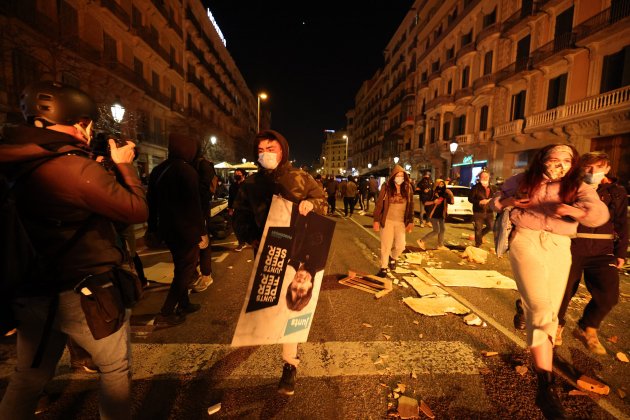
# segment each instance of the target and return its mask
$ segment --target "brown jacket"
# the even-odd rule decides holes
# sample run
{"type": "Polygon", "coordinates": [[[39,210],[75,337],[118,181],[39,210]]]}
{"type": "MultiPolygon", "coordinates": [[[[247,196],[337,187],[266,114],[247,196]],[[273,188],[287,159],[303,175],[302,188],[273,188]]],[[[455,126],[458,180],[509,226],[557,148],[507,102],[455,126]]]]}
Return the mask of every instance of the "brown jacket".
{"type": "Polygon", "coordinates": [[[374,222],[379,222],[381,227],[385,227],[385,222],[389,208],[389,201],[390,195],[388,186],[393,180],[395,174],[402,171],[405,175],[405,181],[401,186],[401,194],[406,201],[404,220],[405,226],[413,223],[414,210],[413,205],[413,188],[407,174],[400,165],[395,165],[387,182],[383,184],[376,202],[376,206],[373,214],[374,222]]]}

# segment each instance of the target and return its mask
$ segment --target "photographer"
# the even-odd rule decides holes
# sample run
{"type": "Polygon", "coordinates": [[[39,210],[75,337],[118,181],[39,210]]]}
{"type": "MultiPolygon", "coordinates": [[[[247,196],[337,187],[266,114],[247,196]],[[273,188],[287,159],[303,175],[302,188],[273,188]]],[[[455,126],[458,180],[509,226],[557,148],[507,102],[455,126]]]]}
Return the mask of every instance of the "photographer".
{"type": "Polygon", "coordinates": [[[436,180],[431,200],[424,202],[425,209],[429,214],[429,219],[433,230],[418,241],[418,245],[422,250],[426,250],[426,246],[425,241],[435,236],[438,238],[437,247],[438,250],[449,250],[444,246],[445,226],[445,220],[447,216],[447,212],[448,204],[454,204],[454,197],[452,192],[446,188],[446,183],[441,179],[436,180]]]}
{"type": "Polygon", "coordinates": [[[123,262],[123,254],[117,245],[117,238],[112,223],[144,223],[148,214],[144,192],[133,165],[134,143],[119,147],[110,139],[111,157],[122,184],[90,157],[91,126],[97,115],[97,106],[84,91],[56,82],[46,81],[28,86],[21,95],[21,108],[28,125],[5,128],[5,144],[0,144],[0,162],[22,171],[37,158],[45,161],[20,178],[13,189],[20,218],[39,257],[37,274],[20,280],[20,289],[13,308],[18,322],[17,365],[0,405],[0,419],[33,417],[39,396],[46,383],[52,378],[69,336],[89,352],[100,371],[100,418],[131,419],[130,377],[129,309],[120,308],[115,330],[103,338],[96,339],[82,307],[86,289],[80,286],[81,294],[74,290],[78,284],[93,278],[111,277],[112,281],[121,284],[116,276],[123,262]]]}

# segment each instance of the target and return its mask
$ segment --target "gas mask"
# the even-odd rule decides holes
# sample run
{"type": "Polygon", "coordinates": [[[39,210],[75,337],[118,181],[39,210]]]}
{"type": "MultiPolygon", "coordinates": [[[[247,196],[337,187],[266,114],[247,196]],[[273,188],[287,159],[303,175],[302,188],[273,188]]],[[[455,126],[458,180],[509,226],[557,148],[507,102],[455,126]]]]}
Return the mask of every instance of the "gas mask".
{"type": "Polygon", "coordinates": [[[258,162],[263,166],[263,168],[270,170],[274,170],[278,165],[277,157],[277,153],[269,152],[264,152],[259,154],[258,162]]]}
{"type": "Polygon", "coordinates": [[[606,175],[606,173],[604,172],[597,172],[593,173],[586,173],[584,177],[584,180],[587,184],[595,186],[599,185],[606,175]]]}
{"type": "Polygon", "coordinates": [[[545,174],[552,180],[556,180],[560,179],[566,175],[571,168],[571,163],[555,162],[545,162],[545,174]]]}

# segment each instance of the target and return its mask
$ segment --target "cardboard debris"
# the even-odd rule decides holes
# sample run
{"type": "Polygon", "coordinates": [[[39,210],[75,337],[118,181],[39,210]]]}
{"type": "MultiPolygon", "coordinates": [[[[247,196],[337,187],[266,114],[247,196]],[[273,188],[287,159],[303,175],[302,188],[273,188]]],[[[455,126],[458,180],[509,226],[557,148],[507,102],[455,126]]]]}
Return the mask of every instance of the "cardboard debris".
{"type": "Polygon", "coordinates": [[[392,291],[392,280],[385,278],[381,278],[376,276],[349,270],[348,275],[349,276],[339,280],[339,283],[351,287],[374,294],[377,299],[392,291]]]}
{"type": "Polygon", "coordinates": [[[568,392],[570,393],[567,393],[571,396],[588,396],[589,394],[585,392],[580,390],[575,389],[568,392]]]}
{"type": "Polygon", "coordinates": [[[394,399],[398,399],[400,396],[401,395],[397,392],[393,392],[392,395],[394,399]]]}
{"type": "Polygon", "coordinates": [[[398,383],[396,388],[393,390],[396,392],[404,393],[406,390],[406,385],[402,383],[398,383]]]}
{"type": "Polygon", "coordinates": [[[421,332],[419,335],[420,340],[421,339],[423,338],[423,334],[421,332]]]}
{"type": "Polygon", "coordinates": [[[498,355],[498,352],[494,351],[485,351],[485,350],[481,352],[483,356],[488,357],[494,356],[498,355]]]}
{"type": "Polygon", "coordinates": [[[482,324],[482,320],[475,314],[471,313],[471,314],[466,315],[463,319],[466,324],[470,326],[481,326],[482,324]]]}
{"type": "Polygon", "coordinates": [[[163,284],[171,284],[173,279],[174,267],[173,263],[160,262],[152,266],[144,268],[144,272],[146,277],[152,281],[157,282],[163,284]]]}
{"type": "Polygon", "coordinates": [[[608,342],[613,343],[617,343],[618,341],[618,336],[614,335],[616,336],[612,336],[607,339],[608,342]]]}
{"type": "Polygon", "coordinates": [[[429,285],[440,286],[439,282],[436,281],[436,279],[427,274],[427,272],[423,270],[412,270],[412,273],[417,277],[424,281],[425,283],[429,285]]]}
{"type": "Polygon", "coordinates": [[[616,353],[616,358],[620,361],[626,363],[630,362],[629,361],[628,357],[625,353],[621,352],[617,352],[619,353],[616,353]]]}
{"type": "Polygon", "coordinates": [[[419,321],[415,320],[412,322],[417,325],[419,325],[419,321]]]}
{"type": "Polygon", "coordinates": [[[421,297],[430,296],[445,296],[449,294],[440,287],[428,284],[426,282],[419,278],[411,276],[404,276],[405,281],[412,286],[421,297]]]}
{"type": "Polygon", "coordinates": [[[382,334],[385,338],[386,340],[390,340],[391,336],[383,333],[382,334]]]}
{"type": "Polygon", "coordinates": [[[371,328],[374,327],[370,324],[366,323],[362,323],[362,326],[367,328],[371,328]]]}
{"type": "Polygon", "coordinates": [[[621,399],[625,399],[626,395],[626,392],[625,391],[621,389],[617,389],[617,393],[621,399]]]}
{"type": "Polygon", "coordinates": [[[421,400],[420,405],[420,411],[422,411],[425,415],[431,419],[435,419],[435,416],[430,408],[425,402],[421,400]]]}
{"type": "Polygon", "coordinates": [[[403,282],[401,282],[401,286],[405,288],[408,288],[409,287],[407,283],[403,282]]]}
{"type": "Polygon", "coordinates": [[[409,297],[403,298],[403,302],[409,306],[413,310],[418,313],[429,316],[440,316],[449,313],[459,314],[461,315],[469,313],[469,309],[450,296],[441,296],[443,297],[425,298],[417,298],[409,297]]]}
{"type": "Polygon", "coordinates": [[[418,418],[419,409],[419,405],[417,400],[406,396],[401,396],[398,401],[398,413],[402,419],[414,418],[418,418]]]}
{"type": "Polygon", "coordinates": [[[485,264],[488,256],[488,252],[480,248],[475,247],[471,246],[467,246],[462,254],[462,258],[467,259],[471,262],[473,262],[481,264],[485,264]]]}
{"type": "MultiPolygon", "coordinates": [[[[412,369],[410,376],[412,377],[410,378],[417,379],[417,375],[415,371],[413,370],[412,369]]],[[[620,391],[622,390],[618,390],[618,392],[620,391]]]]}
{"type": "Polygon", "coordinates": [[[402,268],[397,266],[394,272],[398,274],[408,274],[412,272],[408,269],[402,268]]]}
{"type": "Polygon", "coordinates": [[[528,372],[528,368],[526,366],[520,365],[515,367],[515,371],[521,375],[522,376],[523,376],[528,372]]]}
{"type": "Polygon", "coordinates": [[[397,285],[399,284],[399,280],[400,279],[396,278],[393,280],[393,284],[397,285]]]}
{"type": "Polygon", "coordinates": [[[412,253],[408,253],[402,254],[403,256],[406,260],[406,262],[413,264],[422,264],[424,257],[422,253],[418,252],[410,252],[412,253]]]}
{"type": "Polygon", "coordinates": [[[578,387],[584,390],[596,393],[602,395],[608,395],[610,391],[610,387],[596,380],[585,375],[582,375],[577,381],[578,387]]]}
{"type": "Polygon", "coordinates": [[[517,290],[516,284],[514,280],[501,274],[494,270],[466,270],[448,269],[426,268],[426,271],[434,277],[443,285],[449,287],[456,287],[461,286],[483,288],[508,289],[517,290]]]}

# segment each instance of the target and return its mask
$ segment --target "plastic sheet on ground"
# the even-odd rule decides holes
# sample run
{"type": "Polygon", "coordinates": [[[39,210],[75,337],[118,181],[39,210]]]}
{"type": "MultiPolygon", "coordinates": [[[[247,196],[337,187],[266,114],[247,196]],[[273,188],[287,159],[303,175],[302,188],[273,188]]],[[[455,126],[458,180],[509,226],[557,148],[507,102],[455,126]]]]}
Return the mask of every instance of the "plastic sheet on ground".
{"type": "Polygon", "coordinates": [[[403,298],[403,302],[416,312],[428,316],[439,316],[444,315],[447,313],[462,314],[466,314],[470,312],[469,309],[450,296],[440,296],[442,297],[422,298],[417,298],[409,297],[403,298]]]}
{"type": "Polygon", "coordinates": [[[161,262],[152,266],[144,268],[144,273],[147,279],[160,283],[164,284],[168,284],[172,283],[174,270],[174,266],[173,263],[161,262]]]}
{"type": "Polygon", "coordinates": [[[504,276],[498,272],[493,270],[466,270],[446,269],[426,268],[426,271],[437,279],[442,285],[450,287],[466,287],[489,288],[517,290],[516,284],[514,280],[508,277],[504,276]]]}

